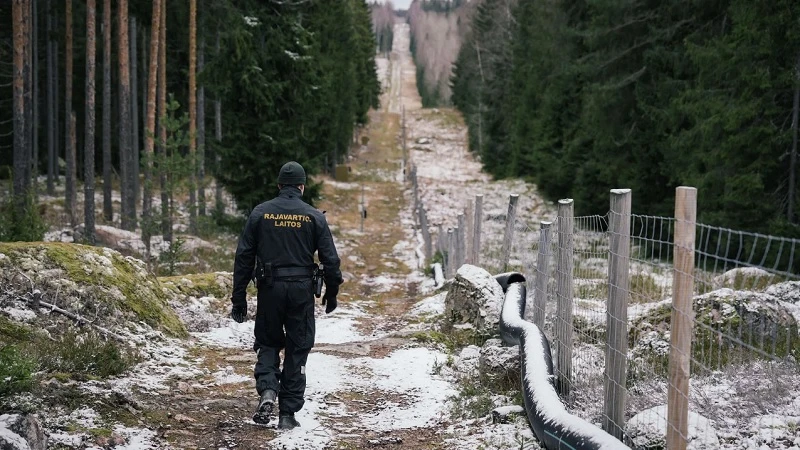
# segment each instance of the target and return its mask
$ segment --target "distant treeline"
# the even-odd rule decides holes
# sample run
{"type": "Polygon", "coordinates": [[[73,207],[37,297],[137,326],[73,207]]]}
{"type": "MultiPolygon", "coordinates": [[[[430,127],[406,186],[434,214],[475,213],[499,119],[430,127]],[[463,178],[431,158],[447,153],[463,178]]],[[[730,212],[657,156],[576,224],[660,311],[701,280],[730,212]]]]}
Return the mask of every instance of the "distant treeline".
{"type": "Polygon", "coordinates": [[[393,30],[395,19],[395,13],[391,1],[383,2],[373,1],[370,5],[371,11],[372,27],[377,46],[377,51],[384,53],[391,52],[393,41],[393,30]]]}
{"type": "Polygon", "coordinates": [[[727,0],[709,2],[582,0],[531,1],[482,0],[476,9],[471,30],[459,52],[452,75],[452,101],[463,113],[469,127],[469,147],[482,157],[486,170],[497,177],[522,177],[535,182],[547,199],[575,198],[576,214],[604,214],[608,209],[609,188],[633,188],[633,210],[638,213],[671,216],[676,185],[697,186],[699,220],[708,224],[798,237],[796,164],[798,111],[800,107],[800,3],[789,0],[762,2],[727,0]]]}
{"type": "Polygon", "coordinates": [[[469,30],[469,17],[474,9],[474,3],[461,0],[414,0],[409,7],[407,18],[411,33],[411,50],[417,70],[417,85],[424,107],[430,107],[450,104],[451,91],[450,82],[453,64],[465,35],[469,30]]]}

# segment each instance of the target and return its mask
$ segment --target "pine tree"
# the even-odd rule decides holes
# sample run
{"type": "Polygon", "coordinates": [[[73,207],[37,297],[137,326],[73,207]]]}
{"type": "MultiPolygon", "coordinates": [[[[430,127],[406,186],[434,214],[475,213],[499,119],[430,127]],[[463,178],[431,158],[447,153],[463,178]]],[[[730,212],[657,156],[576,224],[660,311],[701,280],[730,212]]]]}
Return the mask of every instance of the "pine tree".
{"type": "Polygon", "coordinates": [[[111,20],[111,0],[104,0],[103,9],[103,20],[102,24],[103,34],[103,100],[102,113],[103,131],[102,140],[103,172],[103,217],[106,222],[110,223],[113,218],[112,185],[111,117],[111,29],[112,25],[111,20]]]}
{"type": "Polygon", "coordinates": [[[95,184],[94,178],[95,170],[94,164],[95,160],[95,92],[96,50],[96,0],[87,0],[86,9],[86,68],[85,125],[84,177],[84,191],[85,195],[84,206],[84,215],[85,229],[84,236],[87,243],[94,245],[96,240],[95,233],[95,204],[94,200],[95,184]]]}
{"type": "Polygon", "coordinates": [[[153,0],[150,48],[150,57],[148,73],[147,100],[147,119],[145,126],[144,171],[144,185],[142,215],[142,238],[148,253],[150,249],[150,239],[154,231],[154,222],[152,218],[152,180],[154,153],[157,93],[156,89],[157,85],[160,41],[161,33],[160,26],[162,22],[161,18],[162,10],[162,0],[153,0]]]}
{"type": "Polygon", "coordinates": [[[123,229],[131,231],[135,229],[137,220],[135,200],[136,196],[134,178],[138,177],[138,168],[133,166],[133,151],[131,147],[131,92],[129,63],[130,65],[128,22],[128,0],[119,0],[118,7],[118,18],[117,22],[118,30],[119,84],[119,144],[121,183],[121,225],[123,229]]]}
{"type": "Polygon", "coordinates": [[[74,148],[75,122],[71,117],[74,113],[72,103],[73,77],[73,7],[72,0],[66,0],[65,25],[66,38],[65,39],[65,52],[66,56],[65,67],[65,106],[66,115],[69,119],[66,122],[68,130],[65,136],[66,182],[65,201],[66,211],[69,223],[74,226],[76,225],[77,204],[76,191],[76,149],[74,148]]]}

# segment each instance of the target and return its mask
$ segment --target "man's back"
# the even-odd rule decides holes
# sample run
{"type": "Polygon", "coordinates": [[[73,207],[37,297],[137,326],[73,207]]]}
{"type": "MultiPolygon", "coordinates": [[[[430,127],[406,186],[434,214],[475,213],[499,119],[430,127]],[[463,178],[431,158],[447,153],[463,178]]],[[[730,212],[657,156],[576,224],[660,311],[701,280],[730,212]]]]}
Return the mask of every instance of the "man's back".
{"type": "Polygon", "coordinates": [[[271,263],[273,267],[311,267],[314,263],[313,256],[317,248],[318,241],[317,237],[321,222],[325,220],[321,213],[301,200],[299,190],[288,187],[283,189],[277,197],[261,204],[252,211],[251,218],[257,224],[258,242],[257,253],[259,260],[265,263],[271,263]]]}

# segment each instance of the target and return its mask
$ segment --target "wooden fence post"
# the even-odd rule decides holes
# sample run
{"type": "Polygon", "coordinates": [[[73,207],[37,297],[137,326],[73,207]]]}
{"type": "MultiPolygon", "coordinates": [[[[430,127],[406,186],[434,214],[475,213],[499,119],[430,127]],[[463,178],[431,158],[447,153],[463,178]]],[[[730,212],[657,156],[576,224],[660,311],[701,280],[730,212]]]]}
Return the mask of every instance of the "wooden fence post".
{"type": "Polygon", "coordinates": [[[426,211],[423,204],[421,202],[419,210],[420,227],[422,232],[423,240],[423,249],[427,264],[432,258],[432,245],[430,232],[428,224],[426,211]]]}
{"type": "Polygon", "coordinates": [[[502,249],[501,271],[506,271],[508,266],[514,233],[514,229],[516,212],[516,206],[519,198],[519,194],[510,194],[509,201],[506,225],[503,242],[502,249]]]}
{"type": "Polygon", "coordinates": [[[464,262],[468,263],[473,264],[472,254],[474,221],[474,200],[469,200],[467,204],[466,213],[466,219],[464,237],[465,235],[465,260],[464,262]]]}
{"type": "Polygon", "coordinates": [[[453,277],[455,273],[454,267],[456,263],[455,260],[455,237],[454,230],[450,227],[447,231],[447,255],[446,259],[447,265],[447,270],[446,274],[447,278],[453,277]]]}
{"type": "Polygon", "coordinates": [[[407,181],[406,180],[406,171],[408,167],[408,163],[406,139],[406,131],[405,108],[403,104],[402,109],[402,151],[403,155],[402,164],[403,182],[407,181]]]}
{"type": "Polygon", "coordinates": [[[475,211],[472,241],[472,264],[478,266],[480,263],[481,237],[481,229],[483,217],[482,211],[483,195],[476,195],[475,211]]]}
{"type": "Polygon", "coordinates": [[[607,332],[606,361],[604,383],[604,401],[605,413],[603,419],[603,429],[621,441],[623,437],[627,391],[626,386],[627,350],[627,313],[630,279],[629,269],[630,249],[631,189],[613,189],[610,196],[609,235],[610,245],[608,279],[607,332]]]}
{"type": "Polygon", "coordinates": [[[673,274],[673,306],[670,325],[670,347],[666,445],[671,450],[685,450],[688,442],[688,422],[689,388],[693,311],[692,303],[693,291],[694,254],[696,230],[696,209],[697,191],[694,187],[676,187],[675,215],[674,269],[673,274]]]}
{"type": "MultiPolygon", "coordinates": [[[[442,224],[437,224],[437,251],[444,257],[447,248],[445,244],[445,239],[446,237],[443,229],[442,224]]],[[[441,266],[445,267],[444,260],[441,266]]]]}
{"type": "Polygon", "coordinates": [[[464,264],[466,257],[466,223],[465,214],[462,213],[457,216],[458,229],[457,236],[457,248],[456,252],[457,256],[457,263],[458,267],[464,264]]]}
{"type": "Polygon", "coordinates": [[[420,201],[419,199],[419,195],[417,177],[417,169],[416,165],[412,165],[410,169],[410,176],[412,184],[413,194],[413,206],[416,210],[419,206],[420,201]]]}
{"type": "Polygon", "coordinates": [[[557,365],[556,387],[565,398],[569,399],[570,395],[572,368],[573,313],[573,199],[563,199],[558,201],[558,221],[557,226],[558,234],[557,275],[557,317],[555,327],[557,365]]]}
{"type": "Polygon", "coordinates": [[[546,314],[547,289],[549,270],[549,264],[552,222],[546,221],[540,221],[540,232],[535,285],[535,291],[533,313],[533,323],[542,330],[544,329],[545,318],[546,314]]]}

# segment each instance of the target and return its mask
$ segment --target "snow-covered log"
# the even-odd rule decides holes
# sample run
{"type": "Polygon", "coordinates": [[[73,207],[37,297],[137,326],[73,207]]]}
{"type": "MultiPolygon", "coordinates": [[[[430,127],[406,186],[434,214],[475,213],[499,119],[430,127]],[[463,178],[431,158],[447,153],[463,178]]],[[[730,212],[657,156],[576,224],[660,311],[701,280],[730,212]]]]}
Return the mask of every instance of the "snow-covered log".
{"type": "Polygon", "coordinates": [[[553,368],[549,344],[545,336],[537,326],[523,319],[525,306],[526,288],[524,276],[518,273],[497,275],[496,279],[506,293],[502,308],[500,324],[500,335],[508,344],[520,344],[521,376],[525,408],[532,430],[546,449],[600,450],[629,448],[608,433],[583,419],[570,414],[559,399],[552,382],[553,376],[553,368]]]}

